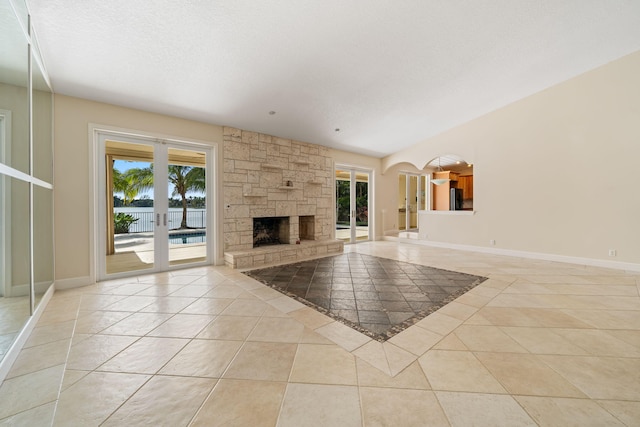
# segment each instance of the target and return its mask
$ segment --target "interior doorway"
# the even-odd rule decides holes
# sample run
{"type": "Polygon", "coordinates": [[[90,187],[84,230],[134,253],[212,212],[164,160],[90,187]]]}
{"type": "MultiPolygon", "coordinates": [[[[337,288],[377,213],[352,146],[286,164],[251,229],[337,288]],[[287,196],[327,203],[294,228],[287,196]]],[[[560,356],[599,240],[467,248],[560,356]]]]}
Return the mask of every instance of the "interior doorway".
{"type": "Polygon", "coordinates": [[[425,199],[426,177],[421,175],[408,173],[400,173],[398,183],[398,230],[414,231],[418,231],[418,210],[425,210],[425,199]]]}

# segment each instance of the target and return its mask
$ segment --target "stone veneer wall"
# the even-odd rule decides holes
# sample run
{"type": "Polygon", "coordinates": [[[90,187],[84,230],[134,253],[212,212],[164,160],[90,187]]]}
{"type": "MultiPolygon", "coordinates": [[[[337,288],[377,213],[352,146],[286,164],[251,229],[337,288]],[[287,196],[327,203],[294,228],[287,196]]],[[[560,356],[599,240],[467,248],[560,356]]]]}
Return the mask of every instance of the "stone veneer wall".
{"type": "Polygon", "coordinates": [[[261,217],[290,216],[290,238],[293,243],[299,236],[299,216],[314,215],[314,240],[330,240],[333,228],[332,219],[333,187],[332,173],[333,167],[328,148],[317,145],[285,139],[228,127],[224,127],[224,242],[225,252],[251,250],[253,246],[253,217],[261,217]],[[287,187],[287,181],[291,181],[291,186],[287,187]]]}

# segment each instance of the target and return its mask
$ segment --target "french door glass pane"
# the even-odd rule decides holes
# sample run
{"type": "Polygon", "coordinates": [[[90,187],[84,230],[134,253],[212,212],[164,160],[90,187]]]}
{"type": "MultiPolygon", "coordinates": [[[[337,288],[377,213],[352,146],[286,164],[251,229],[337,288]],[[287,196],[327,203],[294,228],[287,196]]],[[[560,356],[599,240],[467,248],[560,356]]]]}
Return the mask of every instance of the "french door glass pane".
{"type": "Polygon", "coordinates": [[[369,175],[366,173],[356,173],[355,190],[355,218],[356,240],[369,240],[369,234],[368,207],[369,203],[369,184],[368,179],[369,175]]]}
{"type": "Polygon", "coordinates": [[[206,156],[204,152],[186,149],[168,148],[168,163],[167,186],[169,201],[169,206],[167,216],[169,261],[170,265],[205,261],[207,254],[207,227],[206,178],[206,156]]]}
{"type": "Polygon", "coordinates": [[[426,202],[426,190],[425,192],[426,186],[426,177],[424,176],[420,176],[420,189],[419,206],[419,210],[425,210],[426,202]]]}
{"type": "Polygon", "coordinates": [[[351,238],[350,236],[351,230],[351,200],[350,171],[336,170],[336,237],[337,239],[349,242],[351,238]]]}
{"type": "Polygon", "coordinates": [[[418,176],[410,175],[409,178],[408,201],[408,205],[409,219],[408,217],[409,224],[409,228],[414,229],[418,228],[417,221],[418,213],[417,215],[418,205],[418,176]]]}
{"type": "Polygon", "coordinates": [[[406,186],[406,182],[407,174],[399,174],[398,185],[398,230],[405,230],[407,225],[406,218],[407,193],[406,186]]]}
{"type": "Polygon", "coordinates": [[[153,177],[154,149],[153,145],[137,144],[117,141],[107,141],[105,149],[106,156],[107,212],[106,231],[107,235],[106,270],[107,274],[150,269],[154,267],[154,232],[157,216],[154,211],[153,177]]]}
{"type": "Polygon", "coordinates": [[[338,170],[336,172],[336,238],[349,243],[353,243],[359,240],[369,240],[369,174],[352,170],[338,170]]]}

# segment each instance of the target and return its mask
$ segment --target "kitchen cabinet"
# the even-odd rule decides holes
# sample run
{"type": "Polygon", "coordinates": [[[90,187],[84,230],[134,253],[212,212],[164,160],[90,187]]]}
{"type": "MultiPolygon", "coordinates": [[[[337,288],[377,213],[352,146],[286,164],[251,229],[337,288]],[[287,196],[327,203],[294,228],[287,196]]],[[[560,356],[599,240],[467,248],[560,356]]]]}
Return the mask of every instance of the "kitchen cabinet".
{"type": "Polygon", "coordinates": [[[473,199],[473,175],[467,175],[465,176],[459,176],[458,179],[456,188],[463,189],[463,200],[473,199]]]}
{"type": "Polygon", "coordinates": [[[437,172],[433,172],[433,179],[447,179],[451,180],[440,185],[433,185],[433,210],[450,210],[450,188],[456,188],[460,174],[450,171],[439,171],[437,172]]]}

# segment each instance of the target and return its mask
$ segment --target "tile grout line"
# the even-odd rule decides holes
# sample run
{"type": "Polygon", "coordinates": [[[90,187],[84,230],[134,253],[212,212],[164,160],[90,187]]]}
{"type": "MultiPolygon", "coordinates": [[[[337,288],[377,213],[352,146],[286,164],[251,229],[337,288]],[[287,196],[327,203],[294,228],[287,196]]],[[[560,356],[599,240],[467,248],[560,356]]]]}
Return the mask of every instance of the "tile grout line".
{"type": "Polygon", "coordinates": [[[62,375],[58,387],[57,396],[55,402],[54,409],[51,420],[51,426],[53,426],[57,413],[58,405],[62,391],[62,387],[64,382],[65,374],[67,370],[67,366],[76,329],[83,297],[85,294],[81,294],[76,311],[74,322],[74,325],[72,329],[64,365],[62,375]]]}
{"type": "MultiPolygon", "coordinates": [[[[119,351],[92,370],[87,375],[94,373],[123,373],[125,372],[102,371],[97,369],[109,362],[129,348],[147,336],[147,333],[141,336],[135,335],[119,335],[101,334],[99,333],[118,323],[138,313],[142,313],[141,310],[154,303],[151,303],[137,310],[132,312],[124,318],[119,320],[112,325],[103,329],[99,332],[91,334],[91,336],[99,335],[135,337],[136,339],[128,345],[119,351]]],[[[103,419],[99,424],[102,425],[121,408],[139,391],[154,378],[162,367],[161,367],[153,374],[129,373],[135,375],[149,375],[149,378],[145,381],[119,405],[103,419]]],[[[152,331],[173,317],[178,313],[167,313],[172,315],[157,326],[152,331]]],[[[104,308],[110,307],[112,305],[122,301],[129,296],[134,296],[138,293],[126,296],[120,300],[104,308]]],[[[89,315],[94,314],[98,311],[110,311],[106,310],[94,309],[89,315]]],[[[190,339],[176,354],[180,352],[193,339],[190,339]]],[[[108,294],[91,294],[94,295],[110,295],[108,294]]],[[[72,337],[72,341],[75,334],[75,328],[72,337]]],[[[64,380],[64,372],[66,372],[66,363],[63,375],[64,380]]],[[[122,284],[121,286],[126,286],[126,284],[122,284]]],[[[59,399],[61,393],[59,393],[58,398],[59,399]]],[[[62,387],[62,381],[60,385],[62,387]]],[[[170,360],[173,359],[174,355],[170,360]]],[[[167,364],[165,363],[163,367],[167,364]]]]}
{"type": "MultiPolygon", "coordinates": [[[[202,411],[206,403],[211,397],[220,384],[220,381],[224,379],[238,381],[246,381],[246,379],[230,378],[224,378],[225,374],[229,371],[229,369],[247,343],[250,336],[256,329],[260,323],[260,320],[265,317],[263,313],[256,322],[251,329],[247,335],[244,339],[242,343],[238,348],[229,362],[222,373],[220,374],[220,378],[216,378],[216,383],[211,390],[207,395],[198,408],[189,422],[188,425],[189,426],[193,425],[193,423],[197,418],[198,414],[202,411]]],[[[239,286],[235,282],[234,283],[235,286],[239,286]]],[[[284,401],[284,395],[283,397],[283,403],[284,401]]],[[[278,413],[278,417],[281,415],[278,413]]],[[[296,352],[297,354],[297,347],[296,352]]],[[[292,367],[293,370],[293,364],[292,367]]]]}
{"type": "MultiPolygon", "coordinates": [[[[119,405],[103,419],[99,424],[102,425],[106,422],[124,406],[134,396],[144,387],[157,376],[159,372],[185,348],[189,344],[196,338],[189,338],[187,341],[170,359],[157,369],[155,373],[150,374],[138,373],[128,373],[135,375],[147,375],[150,377],[138,387],[119,405]]],[[[179,313],[166,313],[172,315],[162,322],[152,330],[141,336],[135,336],[139,339],[137,339],[105,361],[93,370],[90,372],[117,373],[112,371],[99,371],[98,368],[104,365],[138,342],[140,342],[143,338],[148,337],[148,333],[158,328],[179,313]]],[[[134,312],[131,314],[141,313],[141,310],[154,303],[151,303],[134,312]]],[[[189,285],[187,284],[179,289],[181,289],[189,285]]],[[[161,337],[149,337],[152,338],[163,338],[161,337]]],[[[201,298],[203,297],[198,297],[196,301],[201,298]]]]}

